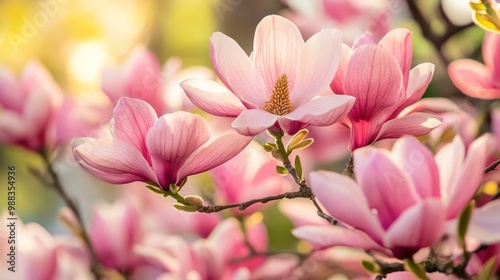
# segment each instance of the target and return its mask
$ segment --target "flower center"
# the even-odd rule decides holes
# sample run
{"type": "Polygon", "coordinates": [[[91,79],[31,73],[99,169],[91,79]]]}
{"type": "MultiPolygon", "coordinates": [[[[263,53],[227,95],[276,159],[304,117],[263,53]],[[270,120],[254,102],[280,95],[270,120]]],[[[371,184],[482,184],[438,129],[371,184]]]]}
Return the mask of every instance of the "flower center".
{"type": "Polygon", "coordinates": [[[287,114],[293,110],[293,106],[290,100],[289,91],[289,87],[288,78],[286,74],[282,74],[277,80],[274,87],[270,100],[266,101],[263,106],[263,109],[268,112],[273,114],[282,116],[287,114]]]}

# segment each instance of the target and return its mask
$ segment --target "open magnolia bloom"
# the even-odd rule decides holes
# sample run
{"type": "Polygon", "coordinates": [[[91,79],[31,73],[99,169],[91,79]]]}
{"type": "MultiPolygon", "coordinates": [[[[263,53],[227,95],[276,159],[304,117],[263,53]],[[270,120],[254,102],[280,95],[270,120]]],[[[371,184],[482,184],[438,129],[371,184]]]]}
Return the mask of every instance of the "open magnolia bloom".
{"type": "Polygon", "coordinates": [[[114,110],[111,130],[115,138],[107,139],[76,139],[73,143],[75,158],[86,170],[102,180],[114,184],[123,184],[138,181],[151,183],[165,190],[169,190],[170,185],[180,186],[187,176],[200,173],[208,170],[225,162],[238,154],[250,143],[252,137],[246,137],[234,132],[230,132],[215,138],[211,138],[210,130],[207,124],[200,116],[185,112],[179,112],[168,114],[158,118],[153,108],[147,103],[141,100],[128,98],[122,98],[114,110]]]}
{"type": "Polygon", "coordinates": [[[351,138],[349,147],[351,151],[370,144],[378,140],[393,138],[398,138],[404,135],[420,136],[425,134],[440,124],[440,119],[432,115],[421,113],[403,114],[403,110],[420,99],[424,93],[432,78],[434,71],[434,65],[430,63],[422,63],[411,69],[412,57],[412,49],[411,31],[404,29],[396,29],[391,31],[376,44],[372,35],[367,33],[360,37],[351,48],[343,44],[343,53],[339,68],[331,84],[333,92],[340,95],[348,95],[356,97],[356,101],[352,109],[341,122],[351,129],[351,138]]]}
{"type": "Polygon", "coordinates": [[[236,118],[232,124],[233,128],[243,135],[254,136],[272,127],[280,129],[291,135],[308,125],[325,126],[333,124],[350,110],[354,103],[354,98],[349,96],[318,96],[333,78],[341,56],[341,32],[333,29],[325,29],[314,35],[305,43],[297,27],[288,20],[279,16],[267,16],[258,25],[255,33],[253,54],[249,57],[234,40],[219,32],[214,33],[211,38],[211,57],[216,73],[226,87],[210,80],[196,79],[184,81],[181,85],[192,102],[201,109],[213,115],[236,118]]]}
{"type": "Polygon", "coordinates": [[[484,61],[484,64],[472,59],[460,59],[451,63],[448,68],[448,72],[451,79],[455,86],[465,94],[471,97],[485,99],[495,99],[500,98],[500,52],[498,51],[500,47],[500,34],[488,32],[485,37],[482,46],[482,53],[484,61]]]}
{"type": "Polygon", "coordinates": [[[371,147],[367,147],[354,151],[354,166],[356,181],[346,176],[331,172],[323,171],[312,173],[309,182],[314,193],[330,214],[349,227],[319,226],[304,226],[294,230],[294,235],[323,248],[334,246],[347,246],[383,252],[390,251],[394,257],[402,259],[410,257],[421,248],[430,246],[440,239],[444,232],[446,220],[454,220],[473,197],[481,181],[487,157],[494,144],[490,135],[481,137],[473,142],[466,153],[465,147],[458,136],[450,143],[443,147],[434,157],[428,149],[414,138],[403,138],[397,141],[391,151],[371,147]]]}

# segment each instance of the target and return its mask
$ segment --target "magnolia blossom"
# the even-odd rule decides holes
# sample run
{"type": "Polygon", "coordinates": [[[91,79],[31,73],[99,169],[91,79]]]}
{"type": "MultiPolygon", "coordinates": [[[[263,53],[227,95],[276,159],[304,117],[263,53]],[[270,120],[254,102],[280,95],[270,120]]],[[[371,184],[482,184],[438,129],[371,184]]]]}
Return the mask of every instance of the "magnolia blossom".
{"type": "Polygon", "coordinates": [[[140,264],[133,274],[136,279],[221,279],[225,280],[234,279],[248,280],[253,279],[280,279],[289,273],[291,269],[297,265],[297,259],[293,257],[273,256],[274,257],[257,256],[249,257],[250,253],[249,244],[258,252],[267,250],[267,236],[260,215],[250,217],[245,224],[245,234],[242,230],[241,226],[236,219],[230,218],[223,221],[211,232],[207,239],[199,239],[190,244],[177,236],[168,236],[156,234],[152,234],[141,244],[135,245],[134,250],[139,257],[140,264]]]}
{"type": "MultiPolygon", "coordinates": [[[[15,266],[15,272],[8,270],[9,263],[4,260],[9,260],[8,256],[3,258],[2,264],[0,266],[0,279],[33,280],[47,280],[51,279],[66,280],[87,280],[94,279],[90,271],[90,260],[87,252],[81,239],[66,237],[55,237],[49,234],[43,227],[38,224],[34,223],[23,224],[19,217],[15,224],[16,230],[16,242],[15,263],[9,265],[15,266]]],[[[5,245],[1,246],[0,252],[5,256],[10,253],[7,241],[8,231],[5,233],[3,228],[0,232],[0,240],[5,241],[5,245]]],[[[5,214],[0,216],[3,220],[7,220],[7,215],[5,214]]]]}
{"type": "Polygon", "coordinates": [[[314,193],[330,214],[349,227],[315,226],[305,226],[294,230],[295,235],[321,247],[328,247],[340,245],[384,252],[388,249],[397,258],[409,257],[422,248],[433,245],[443,234],[445,227],[445,221],[455,219],[474,195],[480,183],[485,165],[485,161],[493,145],[489,136],[484,136],[474,141],[470,146],[466,156],[464,146],[458,135],[453,142],[443,147],[434,158],[428,149],[414,138],[403,138],[397,141],[391,151],[369,147],[354,151],[354,169],[356,176],[356,181],[346,176],[331,172],[322,171],[311,174],[309,182],[314,193]]]}
{"type": "Polygon", "coordinates": [[[467,95],[475,98],[488,99],[495,99],[500,98],[500,54],[498,50],[500,47],[500,34],[488,32],[485,36],[482,46],[482,53],[484,61],[484,64],[471,59],[460,59],[453,62],[449,65],[448,70],[449,75],[452,81],[457,88],[467,95]]]}
{"type": "Polygon", "coordinates": [[[430,115],[422,113],[404,114],[403,109],[419,100],[422,96],[431,80],[434,70],[434,65],[430,63],[423,63],[410,70],[412,59],[412,49],[411,32],[405,29],[396,29],[389,32],[379,43],[375,43],[372,36],[368,33],[360,37],[351,48],[344,44],[342,49],[343,55],[335,77],[330,85],[334,93],[342,95],[350,95],[357,98],[353,108],[342,121],[345,125],[351,129],[351,138],[349,147],[351,151],[370,144],[378,140],[390,138],[398,138],[404,135],[419,136],[425,134],[440,124],[439,119],[430,115]]]}
{"type": "Polygon", "coordinates": [[[143,100],[147,102],[154,108],[158,115],[161,115],[181,109],[189,109],[193,107],[188,100],[184,100],[185,95],[182,89],[179,85],[180,81],[190,78],[211,78],[213,75],[209,69],[201,66],[189,68],[182,70],[182,61],[178,58],[173,57],[167,61],[161,70],[158,61],[154,54],[144,47],[140,46],[135,49],[123,66],[106,68],[103,72],[102,77],[102,90],[108,96],[114,107],[121,97],[129,97],[143,100]]]}
{"type": "Polygon", "coordinates": [[[168,114],[158,118],[153,108],[144,101],[130,98],[122,98],[118,103],[114,111],[114,117],[111,128],[114,138],[108,139],[79,139],[73,142],[75,158],[87,171],[104,181],[115,184],[123,184],[138,181],[152,183],[168,191],[171,184],[180,185],[187,176],[200,173],[219,165],[235,156],[251,141],[250,137],[242,136],[235,132],[230,132],[215,138],[211,138],[210,130],[206,122],[199,116],[185,112],[179,112],[168,114]]]}
{"type": "Polygon", "coordinates": [[[50,133],[54,128],[53,124],[57,111],[63,100],[63,95],[59,87],[53,80],[49,73],[42,65],[35,61],[31,61],[24,68],[18,80],[8,69],[0,69],[0,142],[10,144],[21,145],[31,150],[37,151],[55,142],[54,135],[50,133]]]}
{"type": "Polygon", "coordinates": [[[338,30],[326,29],[314,35],[305,44],[297,27],[289,21],[279,16],[267,16],[258,25],[255,33],[253,54],[249,57],[234,40],[219,32],[214,33],[210,39],[212,63],[219,77],[226,87],[210,80],[195,79],[184,81],[181,85],[192,102],[204,111],[219,116],[236,117],[232,125],[240,134],[254,136],[270,128],[281,129],[291,135],[309,125],[325,126],[333,124],[350,110],[354,102],[354,98],[347,96],[337,96],[333,95],[316,97],[327,87],[329,81],[333,78],[339,62],[341,53],[341,36],[338,30]]]}

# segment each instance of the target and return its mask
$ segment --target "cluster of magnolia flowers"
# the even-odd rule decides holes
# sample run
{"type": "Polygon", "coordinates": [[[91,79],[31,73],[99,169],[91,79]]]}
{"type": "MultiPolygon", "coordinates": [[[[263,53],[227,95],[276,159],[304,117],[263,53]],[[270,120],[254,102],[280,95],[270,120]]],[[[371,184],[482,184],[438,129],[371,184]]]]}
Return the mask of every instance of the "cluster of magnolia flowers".
{"type": "MultiPolygon", "coordinates": [[[[267,16],[257,25],[252,53],[249,57],[234,40],[217,31],[210,39],[211,60],[220,83],[198,68],[198,78],[182,79],[181,86],[189,100],[176,107],[158,97],[166,90],[180,91],[159,78],[159,65],[145,49],[138,50],[123,69],[110,69],[104,73],[103,89],[114,106],[109,136],[97,138],[77,138],[72,141],[72,151],[77,162],[95,177],[112,184],[132,184],[114,204],[96,206],[90,227],[86,231],[74,213],[65,209],[60,216],[78,237],[88,230],[83,241],[70,237],[54,238],[36,224],[23,225],[19,230],[22,279],[89,279],[93,273],[115,279],[268,279],[305,279],[314,273],[333,274],[327,263],[335,263],[360,279],[373,279],[377,274],[392,279],[436,278],[445,279],[497,274],[500,270],[500,225],[500,201],[480,187],[486,180],[485,169],[500,151],[500,116],[496,110],[491,117],[492,133],[476,137],[475,121],[471,115],[450,100],[435,98],[421,99],[433,76],[434,64],[423,63],[411,68],[413,51],[411,32],[405,29],[394,29],[378,40],[370,33],[363,34],[350,46],[343,44],[340,30],[324,29],[304,41],[297,27],[281,16],[267,16]],[[308,242],[309,252],[268,252],[268,238],[260,210],[269,202],[282,198],[298,198],[280,203],[280,210],[294,223],[293,236],[308,242]],[[344,174],[328,171],[311,171],[311,166],[320,161],[331,147],[340,145],[352,154],[344,174]],[[210,170],[216,187],[212,196],[197,192],[188,178],[210,170]],[[197,114],[178,109],[193,109],[193,105],[209,114],[209,122],[197,114]],[[339,257],[338,248],[355,248],[339,257]],[[455,135],[447,144],[440,142],[451,132],[455,135]],[[218,212],[231,208],[229,219],[218,212]],[[308,264],[321,268],[314,272],[306,270],[308,264]],[[175,209],[167,203],[175,199],[175,209]]],[[[43,155],[58,143],[77,137],[88,122],[62,116],[75,113],[63,98],[58,88],[38,63],[27,65],[19,81],[5,71],[1,73],[0,88],[17,94],[0,95],[3,110],[0,116],[0,138],[3,143],[22,145],[43,155]]],[[[448,70],[452,79],[465,94],[483,99],[500,97],[500,35],[488,33],[483,44],[484,65],[470,60],[455,61],[448,70]]]]}

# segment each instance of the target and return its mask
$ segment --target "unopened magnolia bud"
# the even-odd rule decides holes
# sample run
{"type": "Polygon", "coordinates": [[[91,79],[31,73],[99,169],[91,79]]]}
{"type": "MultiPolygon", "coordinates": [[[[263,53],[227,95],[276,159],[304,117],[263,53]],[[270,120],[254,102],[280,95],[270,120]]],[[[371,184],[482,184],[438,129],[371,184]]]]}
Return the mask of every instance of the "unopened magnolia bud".
{"type": "Polygon", "coordinates": [[[200,196],[194,195],[189,195],[184,198],[187,204],[187,205],[192,206],[199,207],[203,206],[203,200],[200,196]]]}
{"type": "Polygon", "coordinates": [[[180,211],[187,212],[196,212],[198,207],[189,205],[185,205],[180,203],[175,203],[174,202],[173,207],[180,211]]]}

